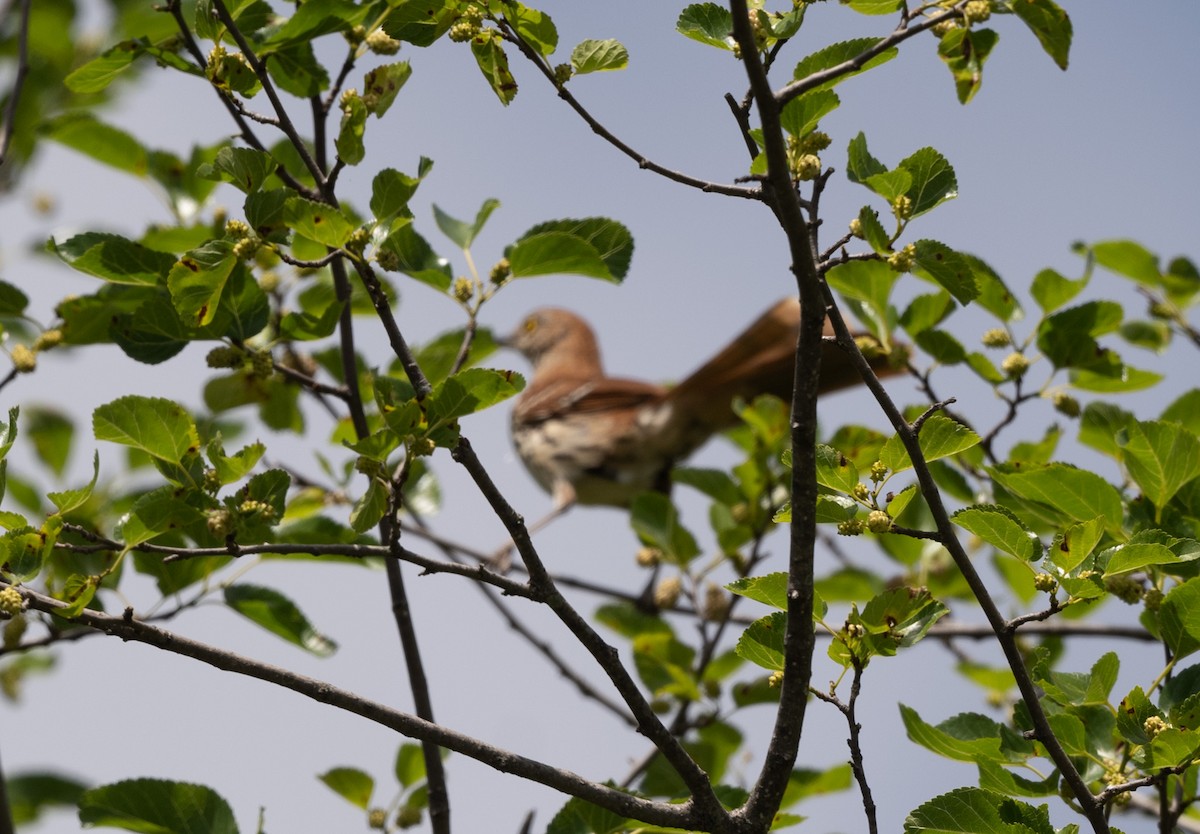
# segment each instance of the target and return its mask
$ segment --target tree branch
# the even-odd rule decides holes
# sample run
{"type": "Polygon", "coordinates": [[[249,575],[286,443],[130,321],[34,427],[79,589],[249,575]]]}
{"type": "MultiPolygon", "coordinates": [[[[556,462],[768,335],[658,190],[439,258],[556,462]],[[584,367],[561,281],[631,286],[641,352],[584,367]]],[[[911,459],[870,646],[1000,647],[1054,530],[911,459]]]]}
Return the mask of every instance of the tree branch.
{"type": "MultiPolygon", "coordinates": [[[[131,608],[119,617],[85,609],[73,622],[125,641],[138,642],[202,662],[219,669],[257,679],[297,693],[313,700],[360,716],[411,738],[426,741],[478,761],[501,772],[512,774],[586,800],[615,813],[661,826],[691,829],[697,827],[697,819],[692,803],[673,804],[653,802],[590,781],[574,773],[485,743],[474,738],[368,699],[323,681],[297,674],[286,669],[239,655],[145,623],[135,618],[131,608]]],[[[0,588],[15,588],[32,609],[52,614],[66,607],[64,603],[21,586],[16,586],[0,581],[0,588]]]]}

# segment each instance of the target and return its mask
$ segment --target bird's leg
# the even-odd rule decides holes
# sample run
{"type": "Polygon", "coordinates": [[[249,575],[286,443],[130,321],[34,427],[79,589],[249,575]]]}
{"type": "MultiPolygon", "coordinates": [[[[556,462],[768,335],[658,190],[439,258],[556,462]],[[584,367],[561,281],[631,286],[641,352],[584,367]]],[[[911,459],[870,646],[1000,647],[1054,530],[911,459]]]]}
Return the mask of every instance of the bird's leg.
{"type": "MultiPolygon", "coordinates": [[[[576,502],[575,490],[568,480],[560,480],[555,483],[553,490],[553,506],[550,512],[526,527],[527,533],[531,537],[569,510],[576,502]]],[[[485,565],[494,572],[504,574],[508,572],[512,564],[512,553],[515,546],[514,542],[510,540],[487,559],[485,565]]]]}

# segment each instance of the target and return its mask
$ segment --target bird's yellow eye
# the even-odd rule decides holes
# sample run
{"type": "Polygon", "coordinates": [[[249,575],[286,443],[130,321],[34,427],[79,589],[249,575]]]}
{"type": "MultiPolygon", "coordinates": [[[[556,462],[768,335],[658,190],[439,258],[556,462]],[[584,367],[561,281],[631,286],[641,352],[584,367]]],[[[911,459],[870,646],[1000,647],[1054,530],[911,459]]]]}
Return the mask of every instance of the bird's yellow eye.
{"type": "Polygon", "coordinates": [[[523,329],[528,333],[532,333],[537,329],[538,325],[536,317],[530,315],[523,324],[523,329]]]}

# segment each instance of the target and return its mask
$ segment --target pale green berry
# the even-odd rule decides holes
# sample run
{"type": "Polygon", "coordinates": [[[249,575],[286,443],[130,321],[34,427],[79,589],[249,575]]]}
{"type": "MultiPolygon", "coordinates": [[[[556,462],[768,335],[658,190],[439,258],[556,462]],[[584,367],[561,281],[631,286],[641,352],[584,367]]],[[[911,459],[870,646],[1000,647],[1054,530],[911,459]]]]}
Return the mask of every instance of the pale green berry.
{"type": "Polygon", "coordinates": [[[681,583],[679,577],[671,576],[660,581],[654,590],[653,599],[655,604],[659,609],[668,610],[674,608],[681,593],[681,583]]]}
{"type": "Polygon", "coordinates": [[[1052,400],[1053,406],[1057,411],[1065,416],[1073,418],[1078,417],[1081,412],[1081,407],[1079,402],[1075,397],[1060,391],[1054,394],[1052,400]]]}
{"type": "Polygon", "coordinates": [[[27,346],[22,344],[17,344],[11,349],[10,354],[14,368],[19,373],[30,373],[36,369],[37,359],[36,353],[27,346]]]}
{"type": "Polygon", "coordinates": [[[803,181],[812,180],[818,176],[821,170],[822,164],[820,158],[815,154],[807,153],[801,155],[795,162],[794,168],[796,179],[803,181]]]}
{"type": "Polygon", "coordinates": [[[635,558],[636,562],[640,567],[649,568],[659,564],[663,554],[660,548],[645,546],[637,551],[635,558]]]}
{"type": "Polygon", "coordinates": [[[1022,353],[1018,351],[1010,354],[1005,358],[1001,364],[1001,370],[1011,379],[1016,379],[1021,377],[1025,374],[1029,367],[1030,363],[1027,357],[1022,353]]]}
{"type": "Polygon", "coordinates": [[[886,511],[880,510],[874,510],[868,514],[867,527],[872,533],[880,534],[889,532],[892,528],[893,522],[891,518],[886,511]]]}
{"type": "Polygon", "coordinates": [[[382,29],[375,29],[366,37],[365,42],[367,46],[373,53],[381,55],[394,55],[401,49],[401,42],[393,38],[386,32],[382,29]]]}
{"type": "Polygon", "coordinates": [[[854,536],[861,535],[864,529],[864,525],[862,521],[856,518],[852,518],[841,522],[837,526],[837,531],[839,535],[848,536],[854,536]]]}
{"type": "Polygon", "coordinates": [[[206,356],[206,365],[211,368],[233,368],[240,367],[244,360],[244,354],[236,348],[225,346],[218,346],[210,350],[206,356]]]}
{"type": "Polygon", "coordinates": [[[501,258],[492,268],[490,272],[489,278],[492,283],[498,285],[504,282],[511,274],[511,266],[508,258],[501,258]]]}
{"type": "Polygon", "coordinates": [[[1011,343],[1011,337],[1007,330],[1003,328],[992,328],[987,330],[982,334],[981,341],[985,347],[995,348],[1008,347],[1011,343]]]}
{"type": "Polygon", "coordinates": [[[704,620],[712,622],[724,620],[728,615],[731,603],[730,595],[725,590],[715,583],[708,583],[705,590],[705,596],[701,608],[701,616],[704,620]]]}
{"type": "Polygon", "coordinates": [[[459,276],[453,283],[452,293],[455,299],[461,303],[465,304],[474,296],[474,286],[472,280],[464,276],[459,276]]]}
{"type": "Polygon", "coordinates": [[[24,600],[21,594],[14,587],[9,586],[0,590],[0,613],[8,617],[12,617],[21,613],[24,609],[24,600]]]}

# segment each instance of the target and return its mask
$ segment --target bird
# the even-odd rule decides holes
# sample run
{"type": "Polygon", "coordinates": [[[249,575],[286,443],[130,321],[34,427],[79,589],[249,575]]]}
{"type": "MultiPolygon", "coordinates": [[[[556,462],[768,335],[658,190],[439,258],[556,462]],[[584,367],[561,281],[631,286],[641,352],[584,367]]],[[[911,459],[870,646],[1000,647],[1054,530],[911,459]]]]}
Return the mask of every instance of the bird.
{"type": "MultiPolygon", "coordinates": [[[[732,403],[768,393],[790,401],[793,385],[794,358],[800,323],[800,305],[796,298],[778,301],[704,364],[673,387],[605,375],[595,332],[581,316],[561,308],[540,308],[527,315],[512,334],[499,340],[501,345],[517,350],[532,364],[532,378],[515,403],[511,415],[511,434],[517,455],[536,482],[552,496],[553,510],[529,529],[531,533],[576,504],[628,507],[635,495],[650,490],[669,492],[671,470],[716,433],[739,423],[732,403]]],[[[828,340],[823,346],[819,392],[826,393],[861,383],[860,375],[844,351],[828,340]]],[[[900,371],[882,355],[871,362],[879,376],[900,371]]],[[[833,336],[832,325],[826,320],[824,336],[833,336]]]]}

